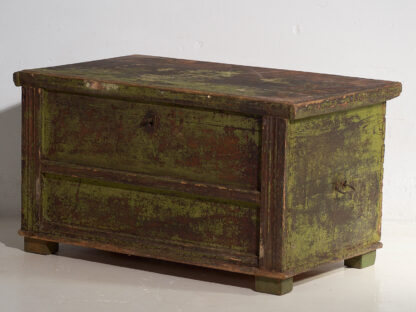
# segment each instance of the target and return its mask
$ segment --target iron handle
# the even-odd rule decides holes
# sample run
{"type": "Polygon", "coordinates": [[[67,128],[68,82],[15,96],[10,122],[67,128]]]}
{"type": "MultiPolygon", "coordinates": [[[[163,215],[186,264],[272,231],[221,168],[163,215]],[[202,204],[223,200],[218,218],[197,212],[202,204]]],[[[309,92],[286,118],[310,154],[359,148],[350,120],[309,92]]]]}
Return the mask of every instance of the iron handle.
{"type": "Polygon", "coordinates": [[[335,190],[340,193],[342,194],[346,194],[348,189],[354,192],[356,190],[354,186],[350,184],[345,180],[338,182],[335,185],[335,190]]]}

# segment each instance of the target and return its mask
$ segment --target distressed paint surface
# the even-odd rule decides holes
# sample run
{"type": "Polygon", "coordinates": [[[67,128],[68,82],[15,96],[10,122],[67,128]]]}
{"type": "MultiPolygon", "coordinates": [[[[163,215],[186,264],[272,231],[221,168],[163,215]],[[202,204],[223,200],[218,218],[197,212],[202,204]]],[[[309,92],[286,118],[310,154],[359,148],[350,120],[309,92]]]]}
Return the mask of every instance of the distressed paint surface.
{"type": "Polygon", "coordinates": [[[128,189],[119,187],[115,187],[110,184],[102,185],[89,181],[46,175],[43,180],[42,211],[43,222],[50,222],[60,225],[65,225],[88,230],[100,230],[111,233],[121,233],[135,235],[137,239],[148,238],[166,241],[184,243],[192,243],[196,246],[202,246],[214,248],[222,247],[255,255],[258,249],[258,208],[254,205],[246,205],[227,202],[221,202],[198,198],[186,197],[164,193],[154,189],[149,191],[128,189]]]}
{"type": "Polygon", "coordinates": [[[22,184],[21,188],[22,196],[22,209],[21,228],[27,230],[37,230],[39,225],[39,209],[41,194],[41,190],[39,177],[40,171],[40,146],[41,142],[40,127],[41,123],[40,116],[41,89],[29,87],[23,87],[22,90],[22,184]]]}
{"type": "Polygon", "coordinates": [[[284,238],[282,225],[283,221],[283,208],[285,204],[284,187],[285,153],[287,120],[282,119],[272,116],[264,116],[262,126],[262,167],[260,221],[259,267],[272,271],[277,271],[281,269],[282,263],[282,243],[284,238]]]}
{"type": "Polygon", "coordinates": [[[353,258],[363,266],[373,262],[374,249],[380,248],[381,194],[383,167],[385,101],[401,93],[401,83],[338,76],[134,55],[126,57],[14,73],[15,85],[23,85],[22,108],[22,235],[28,238],[27,251],[54,250],[60,242],[256,275],[257,289],[281,294],[291,289],[291,277],[321,264],[353,258]]]}
{"type": "Polygon", "coordinates": [[[42,127],[43,135],[42,150],[43,158],[51,160],[75,164],[186,179],[186,180],[224,185],[230,185],[244,189],[259,190],[260,122],[257,118],[206,111],[129,102],[50,92],[45,92],[42,104],[42,127]]]}
{"type": "Polygon", "coordinates": [[[364,106],[381,102],[399,95],[401,91],[401,83],[395,82],[295,71],[235,65],[136,55],[40,69],[17,72],[14,77],[16,85],[27,84],[52,90],[112,97],[121,97],[133,99],[156,100],[182,105],[265,115],[272,115],[284,118],[296,119],[364,106]]]}
{"type": "Polygon", "coordinates": [[[253,190],[244,190],[231,187],[225,187],[222,185],[217,185],[194,182],[176,179],[163,176],[158,176],[107,169],[83,166],[51,161],[42,159],[41,162],[41,172],[46,173],[57,174],[79,178],[94,179],[100,181],[108,181],[129,186],[136,186],[159,189],[165,191],[173,191],[200,196],[210,197],[214,199],[230,199],[236,201],[246,202],[260,204],[260,192],[253,190]]]}
{"type": "Polygon", "coordinates": [[[287,133],[286,170],[286,204],[284,216],[283,271],[311,268],[335,258],[342,258],[345,254],[359,248],[373,244],[380,240],[381,211],[381,199],[384,149],[385,115],[385,103],[345,112],[301,120],[289,123],[287,133]]]}

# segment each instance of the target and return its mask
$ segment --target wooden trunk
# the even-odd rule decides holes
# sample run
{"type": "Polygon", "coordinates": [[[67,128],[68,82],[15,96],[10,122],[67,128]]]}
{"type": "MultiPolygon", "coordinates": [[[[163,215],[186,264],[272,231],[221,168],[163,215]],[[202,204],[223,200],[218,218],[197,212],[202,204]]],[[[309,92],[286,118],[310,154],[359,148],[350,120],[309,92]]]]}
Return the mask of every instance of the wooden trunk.
{"type": "Polygon", "coordinates": [[[49,68],[21,71],[14,74],[15,85],[22,86],[22,223],[20,232],[26,239],[25,250],[44,254],[56,252],[60,242],[255,275],[257,291],[284,294],[292,289],[293,276],[329,262],[346,260],[346,265],[360,268],[374,263],[375,251],[380,246],[381,207],[386,101],[401,94],[401,83],[281,70],[133,55],[119,58],[49,68]]]}

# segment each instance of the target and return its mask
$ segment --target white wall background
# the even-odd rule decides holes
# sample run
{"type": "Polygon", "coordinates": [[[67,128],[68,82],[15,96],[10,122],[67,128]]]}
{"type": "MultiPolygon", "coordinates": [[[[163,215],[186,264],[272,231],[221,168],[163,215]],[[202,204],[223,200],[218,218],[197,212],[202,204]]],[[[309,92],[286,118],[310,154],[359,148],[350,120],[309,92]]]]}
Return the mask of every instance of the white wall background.
{"type": "Polygon", "coordinates": [[[408,222],[416,222],[416,17],[416,2],[396,0],[374,1],[358,0],[338,1],[310,0],[262,1],[225,1],[212,0],[164,1],[160,0],[144,1],[73,0],[69,1],[37,0],[0,0],[0,216],[20,214],[20,89],[13,85],[12,72],[23,69],[50,66],[132,54],[144,54],[319,72],[400,81],[404,84],[402,96],[388,103],[384,185],[383,214],[384,220],[408,222]]]}

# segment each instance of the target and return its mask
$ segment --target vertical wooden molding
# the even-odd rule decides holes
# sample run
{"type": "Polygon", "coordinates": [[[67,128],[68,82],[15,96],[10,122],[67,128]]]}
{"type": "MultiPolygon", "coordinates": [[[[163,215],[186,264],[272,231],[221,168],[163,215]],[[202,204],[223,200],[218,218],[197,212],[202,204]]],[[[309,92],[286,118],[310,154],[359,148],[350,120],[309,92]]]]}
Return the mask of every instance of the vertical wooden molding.
{"type": "Polygon", "coordinates": [[[40,103],[41,89],[23,86],[22,89],[22,188],[21,192],[22,210],[21,228],[24,230],[34,231],[39,224],[40,208],[40,158],[40,144],[41,140],[40,131],[41,127],[40,116],[40,103]]]}
{"type": "Polygon", "coordinates": [[[27,100],[28,93],[26,87],[22,87],[22,122],[21,145],[21,175],[22,179],[21,186],[21,204],[22,210],[21,225],[21,229],[26,230],[31,230],[30,226],[31,222],[28,213],[30,206],[29,198],[31,198],[30,193],[31,188],[30,185],[30,161],[29,163],[30,155],[30,149],[28,143],[30,140],[29,136],[30,120],[30,101],[27,100]]]}
{"type": "Polygon", "coordinates": [[[379,200],[378,211],[379,215],[376,226],[377,228],[378,239],[381,240],[382,213],[383,191],[384,164],[385,146],[386,121],[386,101],[385,101],[381,103],[381,104],[383,112],[383,120],[380,126],[380,132],[382,135],[383,139],[383,143],[381,147],[381,158],[379,171],[380,175],[379,180],[379,200]]]}
{"type": "Polygon", "coordinates": [[[41,169],[41,156],[42,128],[41,111],[41,107],[42,89],[38,88],[33,88],[34,116],[34,155],[34,167],[35,193],[34,191],[35,199],[35,204],[34,209],[35,217],[34,230],[38,231],[41,224],[41,217],[42,215],[41,210],[42,204],[41,169]]]}
{"type": "Polygon", "coordinates": [[[287,120],[271,116],[264,116],[262,124],[262,141],[261,172],[261,197],[260,220],[259,266],[262,269],[270,271],[281,271],[282,265],[282,246],[283,224],[283,217],[285,201],[284,195],[285,179],[285,158],[286,132],[287,120]]]}

